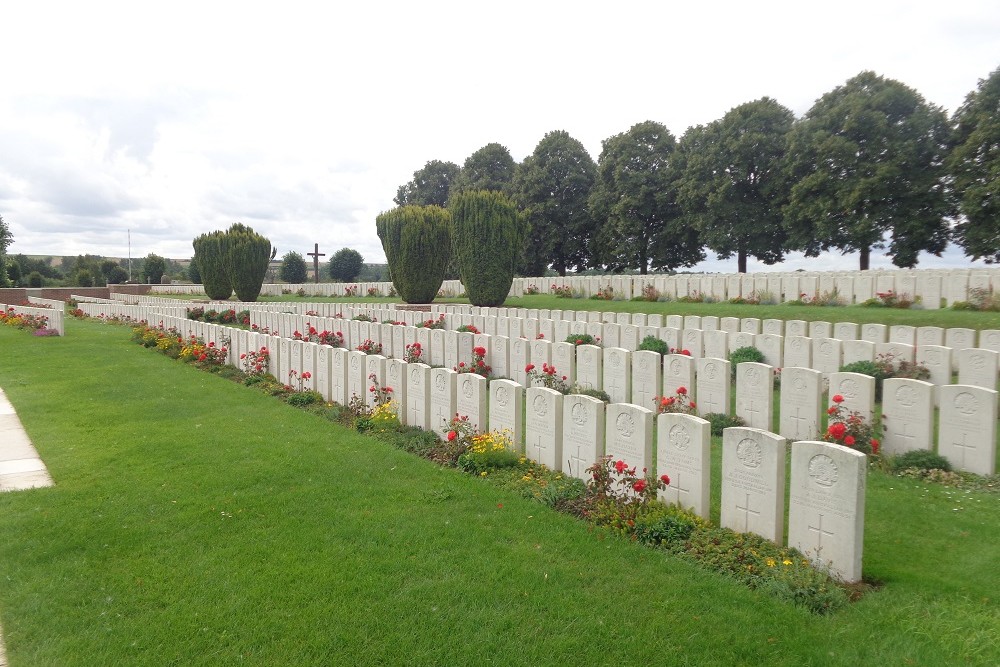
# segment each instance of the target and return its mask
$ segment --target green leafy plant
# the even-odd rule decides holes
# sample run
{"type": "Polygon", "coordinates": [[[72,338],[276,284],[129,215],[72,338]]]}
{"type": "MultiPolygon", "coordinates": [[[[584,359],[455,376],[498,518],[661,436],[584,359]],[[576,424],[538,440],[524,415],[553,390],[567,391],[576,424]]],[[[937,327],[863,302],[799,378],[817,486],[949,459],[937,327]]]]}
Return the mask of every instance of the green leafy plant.
{"type": "Polygon", "coordinates": [[[724,429],[732,427],[739,427],[747,425],[745,420],[737,415],[732,415],[721,413],[707,413],[701,417],[710,422],[711,435],[716,436],[722,436],[724,429]]]}
{"type": "Polygon", "coordinates": [[[661,339],[655,336],[650,335],[643,338],[643,339],[638,347],[639,350],[646,350],[655,352],[661,355],[665,355],[670,353],[670,349],[667,343],[661,339]]]}

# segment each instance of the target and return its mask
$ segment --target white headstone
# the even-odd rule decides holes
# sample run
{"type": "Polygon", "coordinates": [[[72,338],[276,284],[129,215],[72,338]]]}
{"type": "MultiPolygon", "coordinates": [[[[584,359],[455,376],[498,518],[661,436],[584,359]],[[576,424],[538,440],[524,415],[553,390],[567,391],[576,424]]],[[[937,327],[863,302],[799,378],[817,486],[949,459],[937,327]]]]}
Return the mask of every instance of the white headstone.
{"type": "Polygon", "coordinates": [[[485,430],[488,413],[488,381],[483,377],[474,373],[462,373],[457,375],[456,384],[456,411],[459,415],[467,416],[474,429],[481,431],[485,430]]]}
{"type": "Polygon", "coordinates": [[[702,356],[707,357],[711,357],[724,359],[728,357],[730,350],[729,340],[730,336],[727,332],[719,330],[713,331],[704,331],[702,336],[703,344],[702,356]]]}
{"type": "Polygon", "coordinates": [[[704,356],[703,349],[703,331],[700,329],[684,329],[681,333],[681,349],[686,350],[696,359],[704,356]]]}
{"type": "Polygon", "coordinates": [[[697,387],[697,399],[696,406],[699,416],[711,413],[730,414],[730,393],[731,363],[726,360],[710,358],[698,359],[696,383],[697,387]]]}
{"type": "Polygon", "coordinates": [[[652,437],[654,412],[650,409],[629,404],[613,404],[607,405],[606,416],[606,429],[605,448],[606,454],[617,460],[624,461],[628,467],[636,467],[638,476],[642,476],[641,470],[652,466],[652,437]]]}
{"type": "Polygon", "coordinates": [[[407,369],[407,387],[405,409],[405,424],[426,430],[431,430],[430,409],[430,373],[431,369],[428,365],[421,363],[410,363],[407,369]]]}
{"type": "Polygon", "coordinates": [[[958,351],[958,384],[972,385],[995,390],[997,386],[998,370],[998,363],[1000,363],[1000,354],[992,350],[980,348],[966,348],[958,351]]]}
{"type": "Polygon", "coordinates": [[[954,468],[986,476],[996,473],[996,443],[998,398],[997,391],[969,385],[947,385],[940,388],[940,415],[938,445],[938,453],[948,459],[954,468]]]}
{"type": "Polygon", "coordinates": [[[773,387],[774,375],[773,368],[766,364],[750,362],[736,364],[736,415],[742,418],[748,426],[768,431],[773,430],[773,387]]]}
{"type": "Polygon", "coordinates": [[[379,385],[385,387],[385,364],[386,358],[380,355],[367,355],[365,360],[366,374],[366,382],[368,385],[368,390],[365,395],[366,404],[370,407],[374,407],[377,396],[370,389],[374,386],[372,376],[374,375],[379,385]]]}
{"type": "Polygon", "coordinates": [[[784,363],[785,367],[792,366],[797,367],[808,368],[812,368],[812,349],[811,340],[807,337],[791,335],[786,335],[784,339],[784,363]]]}
{"type": "Polygon", "coordinates": [[[823,380],[821,372],[812,369],[797,367],[784,367],[781,376],[781,389],[779,393],[780,411],[780,420],[779,431],[781,435],[791,440],[818,438],[821,421],[823,380]]]}
{"type": "Polygon", "coordinates": [[[582,388],[600,390],[603,386],[603,354],[601,348],[591,345],[578,345],[577,350],[576,364],[577,382],[582,388]]]}
{"type": "Polygon", "coordinates": [[[331,373],[330,377],[331,391],[331,400],[341,405],[347,405],[350,398],[348,391],[349,383],[348,377],[349,359],[349,351],[344,348],[331,348],[331,373]]]}
{"type": "Polygon", "coordinates": [[[788,545],[808,556],[818,565],[829,568],[830,574],[843,581],[853,583],[861,580],[866,486],[867,458],[863,453],[847,447],[818,441],[800,441],[792,444],[788,545]]]}
{"type": "Polygon", "coordinates": [[[585,471],[604,455],[605,416],[605,405],[603,401],[584,395],[568,395],[563,398],[563,457],[565,465],[562,470],[570,476],[585,480],[591,479],[585,471]]]}
{"type": "Polygon", "coordinates": [[[606,347],[603,351],[603,390],[608,393],[612,403],[626,403],[631,402],[631,362],[630,353],[622,348],[606,347]]]}
{"type": "Polygon", "coordinates": [[[367,401],[368,387],[366,376],[366,353],[355,350],[350,350],[347,354],[347,391],[346,396],[348,403],[352,397],[357,396],[363,402],[367,401]]]}
{"type": "Polygon", "coordinates": [[[385,387],[391,391],[391,399],[395,404],[395,410],[402,424],[406,424],[405,411],[407,407],[407,392],[408,378],[407,363],[399,359],[388,359],[385,363],[385,387]]]}
{"type": "Polygon", "coordinates": [[[656,397],[661,395],[662,387],[662,371],[661,354],[646,350],[641,350],[632,353],[632,366],[631,373],[632,389],[631,400],[633,404],[651,408],[656,397]]]}
{"type": "Polygon", "coordinates": [[[784,518],[786,439],[762,430],[743,427],[723,429],[721,513],[720,525],[738,532],[753,532],[779,544],[783,538],[784,518]]]}
{"type": "Polygon", "coordinates": [[[849,322],[838,322],[834,324],[833,337],[843,341],[853,340],[857,340],[859,328],[857,324],[849,322]]]}
{"type": "Polygon", "coordinates": [[[882,412],[883,428],[882,453],[889,455],[897,455],[916,449],[931,450],[933,445],[934,385],[928,382],[903,378],[890,378],[883,381],[883,391],[882,412]]]}
{"type": "Polygon", "coordinates": [[[831,406],[835,402],[833,398],[838,395],[843,398],[842,405],[850,412],[858,412],[871,425],[874,417],[875,391],[875,378],[868,375],[849,372],[837,372],[830,375],[829,390],[829,402],[831,406]]]}
{"type": "Polygon", "coordinates": [[[688,395],[692,400],[696,398],[696,361],[690,356],[678,354],[671,354],[663,356],[663,396],[675,396],[678,388],[683,387],[688,391],[688,395]]]}
{"type": "Polygon", "coordinates": [[[856,340],[848,340],[842,342],[842,358],[843,366],[860,361],[874,361],[875,357],[875,348],[876,344],[870,341],[856,340]]]}
{"type": "Polygon", "coordinates": [[[869,341],[877,344],[887,342],[887,335],[888,333],[886,325],[874,323],[868,323],[861,326],[861,339],[869,341]]]}
{"type": "Polygon", "coordinates": [[[669,487],[658,494],[664,502],[676,504],[706,519],[710,517],[711,426],[708,421],[695,416],[676,413],[667,413],[657,416],[657,477],[667,474],[670,480],[669,487]]]}
{"type": "Polygon", "coordinates": [[[554,470],[561,470],[563,459],[563,395],[557,391],[543,387],[529,387],[526,391],[525,448],[525,456],[554,470]]]}
{"type": "Polygon", "coordinates": [[[510,434],[514,451],[523,452],[522,446],[524,433],[523,426],[523,408],[525,389],[521,384],[508,380],[493,380],[489,385],[490,401],[489,406],[489,430],[506,431],[510,434]]]}
{"type": "Polygon", "coordinates": [[[784,340],[782,335],[763,333],[754,337],[754,346],[758,348],[764,357],[764,362],[776,368],[781,368],[783,365],[783,350],[784,340]]]}
{"type": "Polygon", "coordinates": [[[430,414],[431,428],[442,440],[446,437],[449,430],[449,424],[456,414],[456,373],[449,368],[432,368],[430,372],[430,414]]]}
{"type": "Polygon", "coordinates": [[[831,338],[812,338],[812,368],[818,370],[826,375],[839,371],[842,361],[842,341],[831,338]]]}

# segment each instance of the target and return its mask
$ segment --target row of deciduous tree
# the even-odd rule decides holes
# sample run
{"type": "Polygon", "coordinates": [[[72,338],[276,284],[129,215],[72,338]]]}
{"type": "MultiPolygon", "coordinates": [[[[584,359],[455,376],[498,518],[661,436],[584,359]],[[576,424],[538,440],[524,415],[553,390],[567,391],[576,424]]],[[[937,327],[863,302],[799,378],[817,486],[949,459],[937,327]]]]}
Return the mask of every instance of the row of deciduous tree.
{"type": "MultiPolygon", "coordinates": [[[[359,251],[349,248],[340,248],[330,259],[327,265],[327,274],[335,280],[350,282],[356,280],[361,273],[364,266],[364,259],[359,251]]],[[[307,264],[302,254],[295,251],[289,251],[282,256],[282,261],[278,276],[284,282],[296,284],[306,282],[308,275],[307,264]]]]}
{"type": "Polygon", "coordinates": [[[519,267],[524,275],[541,275],[548,266],[563,275],[569,269],[668,270],[691,266],[704,259],[706,247],[723,259],[736,256],[740,273],[746,270],[748,256],[770,265],[781,261],[788,251],[802,251],[809,257],[832,249],[860,254],[860,269],[868,268],[871,251],[884,250],[897,267],[914,267],[921,251],[939,255],[953,239],[971,258],[1000,263],[1000,68],[979,84],[952,117],[900,82],[865,71],[821,97],[801,119],[769,97],[735,107],[718,120],[688,129],[679,141],[662,124],[648,120],[603,141],[596,164],[581,143],[564,131],[549,132],[525,160],[517,165],[506,148],[494,142],[473,153],[462,166],[433,159],[415,173],[413,180],[399,187],[394,201],[399,205],[446,205],[455,194],[471,190],[497,190],[511,197],[530,224],[519,267]]]}

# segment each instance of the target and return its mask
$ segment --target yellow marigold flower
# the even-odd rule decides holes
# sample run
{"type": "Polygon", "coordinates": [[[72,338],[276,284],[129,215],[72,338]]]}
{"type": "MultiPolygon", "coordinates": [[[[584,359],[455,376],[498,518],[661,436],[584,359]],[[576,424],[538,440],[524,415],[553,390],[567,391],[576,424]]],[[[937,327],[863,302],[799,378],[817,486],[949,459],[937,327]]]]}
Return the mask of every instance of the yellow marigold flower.
{"type": "Polygon", "coordinates": [[[782,561],[783,565],[789,566],[792,565],[792,561],[786,558],[782,561]]]}
{"type": "Polygon", "coordinates": [[[482,471],[480,474],[481,477],[486,477],[488,473],[486,472],[488,471],[482,471]]]}
{"type": "Polygon", "coordinates": [[[768,567],[773,567],[777,564],[776,563],[775,559],[768,557],[765,562],[768,567]]]}

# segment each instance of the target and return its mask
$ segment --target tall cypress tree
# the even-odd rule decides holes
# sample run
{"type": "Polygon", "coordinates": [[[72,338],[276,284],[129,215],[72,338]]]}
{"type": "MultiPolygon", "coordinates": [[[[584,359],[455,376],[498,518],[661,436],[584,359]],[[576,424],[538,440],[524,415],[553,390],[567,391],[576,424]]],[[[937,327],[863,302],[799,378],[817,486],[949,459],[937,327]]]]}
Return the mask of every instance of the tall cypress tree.
{"type": "Polygon", "coordinates": [[[193,240],[194,255],[193,263],[197,264],[198,270],[206,295],[213,300],[228,300],[233,291],[231,279],[226,269],[224,244],[225,238],[225,231],[214,231],[199,236],[193,240]]]}
{"type": "Polygon", "coordinates": [[[429,303],[434,300],[441,286],[451,256],[450,219],[449,211],[437,206],[411,206],[402,206],[380,214],[376,219],[376,228],[385,253],[392,281],[399,296],[407,303],[429,303]]]}
{"type": "Polygon", "coordinates": [[[501,306],[508,296],[526,233],[526,223],[509,198],[497,191],[464,191],[453,195],[449,204],[452,220],[452,248],[457,266],[470,302],[476,306],[501,306]]]}
{"type": "Polygon", "coordinates": [[[255,302],[260,293],[270,260],[274,257],[275,253],[269,240],[256,232],[248,226],[235,222],[225,234],[224,247],[225,267],[239,301],[255,302]]]}

